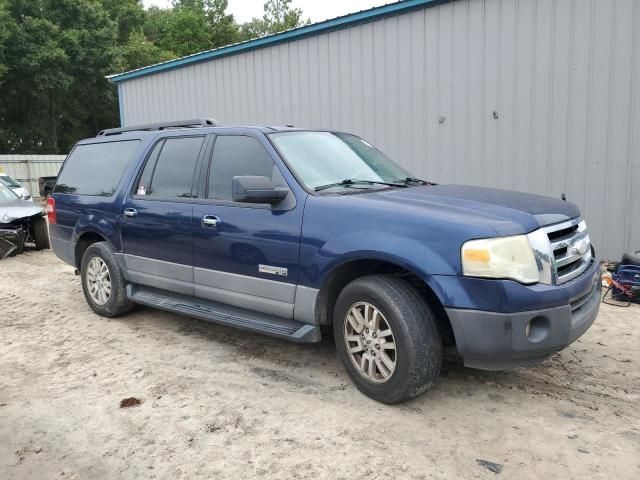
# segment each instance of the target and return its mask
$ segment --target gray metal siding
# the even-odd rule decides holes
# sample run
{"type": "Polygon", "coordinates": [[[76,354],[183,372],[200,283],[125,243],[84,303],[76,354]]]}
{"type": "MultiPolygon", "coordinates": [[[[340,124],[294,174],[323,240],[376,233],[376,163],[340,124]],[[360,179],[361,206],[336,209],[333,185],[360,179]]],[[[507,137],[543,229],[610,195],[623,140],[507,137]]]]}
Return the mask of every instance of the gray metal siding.
{"type": "Polygon", "coordinates": [[[39,177],[48,176],[57,176],[58,173],[66,157],[65,155],[0,155],[0,172],[3,172],[15,179],[37,199],[39,196],[39,177]]]}
{"type": "Polygon", "coordinates": [[[640,47],[640,2],[630,0],[461,0],[291,42],[246,52],[122,82],[123,115],[126,125],[202,116],[214,117],[226,124],[285,124],[342,129],[364,136],[417,175],[442,183],[463,183],[520,190],[558,197],[563,192],[582,209],[600,256],[616,259],[625,250],[640,248],[640,47]]]}

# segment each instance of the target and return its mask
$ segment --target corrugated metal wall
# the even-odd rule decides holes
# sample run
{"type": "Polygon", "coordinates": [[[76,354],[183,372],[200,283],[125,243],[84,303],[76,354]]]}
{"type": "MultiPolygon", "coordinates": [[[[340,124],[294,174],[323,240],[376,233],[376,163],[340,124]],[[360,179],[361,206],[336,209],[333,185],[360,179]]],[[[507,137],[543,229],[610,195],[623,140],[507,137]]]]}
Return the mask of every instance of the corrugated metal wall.
{"type": "Polygon", "coordinates": [[[616,259],[623,251],[640,247],[640,0],[460,0],[337,31],[126,81],[120,85],[126,125],[203,116],[214,117],[226,124],[285,124],[342,129],[364,136],[417,175],[436,182],[484,185],[540,193],[560,198],[562,191],[583,210],[600,256],[616,259]]]}
{"type": "Polygon", "coordinates": [[[4,172],[21,183],[23,187],[27,188],[33,197],[39,197],[39,187],[38,178],[44,176],[56,176],[65,159],[65,155],[0,155],[0,172],[4,172]]]}

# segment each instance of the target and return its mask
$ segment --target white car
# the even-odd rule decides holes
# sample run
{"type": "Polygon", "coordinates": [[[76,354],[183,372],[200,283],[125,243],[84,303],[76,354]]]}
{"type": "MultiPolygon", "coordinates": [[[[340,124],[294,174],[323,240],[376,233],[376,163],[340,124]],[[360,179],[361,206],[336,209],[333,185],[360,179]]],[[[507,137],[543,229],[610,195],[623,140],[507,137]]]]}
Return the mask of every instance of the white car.
{"type": "Polygon", "coordinates": [[[29,191],[20,185],[16,180],[5,173],[0,172],[0,184],[4,185],[10,189],[23,200],[33,201],[32,196],[29,191]]]}

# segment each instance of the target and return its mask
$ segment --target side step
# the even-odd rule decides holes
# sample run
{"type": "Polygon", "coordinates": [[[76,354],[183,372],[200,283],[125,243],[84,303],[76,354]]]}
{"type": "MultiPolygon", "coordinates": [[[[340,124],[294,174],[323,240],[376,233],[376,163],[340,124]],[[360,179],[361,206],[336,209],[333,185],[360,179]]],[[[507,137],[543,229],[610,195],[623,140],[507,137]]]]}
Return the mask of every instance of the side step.
{"type": "Polygon", "coordinates": [[[188,296],[136,284],[128,284],[126,288],[127,297],[134,302],[164,310],[221,324],[288,340],[300,343],[312,343],[321,341],[321,332],[319,326],[302,323],[263,313],[253,311],[208,300],[188,296]]]}

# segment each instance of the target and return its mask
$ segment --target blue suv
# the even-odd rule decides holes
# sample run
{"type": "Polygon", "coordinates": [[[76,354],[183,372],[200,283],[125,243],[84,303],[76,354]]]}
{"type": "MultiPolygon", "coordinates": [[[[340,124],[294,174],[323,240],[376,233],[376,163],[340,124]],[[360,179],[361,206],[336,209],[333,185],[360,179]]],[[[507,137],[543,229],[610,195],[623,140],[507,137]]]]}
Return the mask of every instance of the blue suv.
{"type": "Polygon", "coordinates": [[[339,357],[359,390],[383,403],[396,403],[415,397],[429,388],[439,375],[444,348],[454,348],[469,368],[502,369],[536,364],[576,340],[591,326],[599,309],[599,266],[578,208],[573,203],[541,196],[472,186],[438,185],[414,177],[362,138],[346,133],[285,127],[219,127],[210,119],[105,130],[76,144],[66,160],[48,204],[51,242],[57,256],[77,269],[88,305],[102,317],[120,316],[141,304],[298,342],[319,342],[322,333],[332,330],[339,357]]]}

